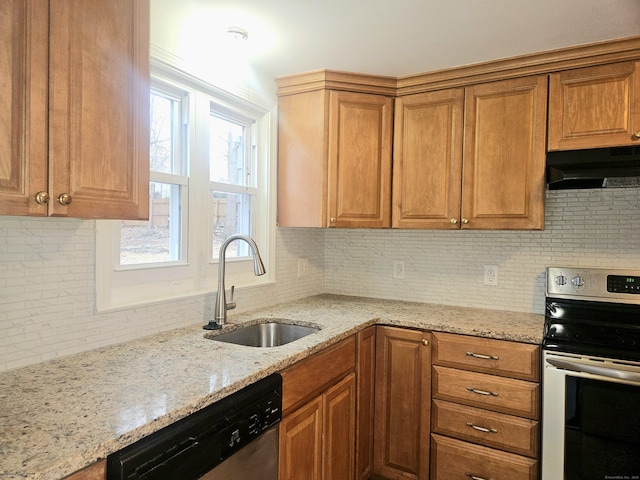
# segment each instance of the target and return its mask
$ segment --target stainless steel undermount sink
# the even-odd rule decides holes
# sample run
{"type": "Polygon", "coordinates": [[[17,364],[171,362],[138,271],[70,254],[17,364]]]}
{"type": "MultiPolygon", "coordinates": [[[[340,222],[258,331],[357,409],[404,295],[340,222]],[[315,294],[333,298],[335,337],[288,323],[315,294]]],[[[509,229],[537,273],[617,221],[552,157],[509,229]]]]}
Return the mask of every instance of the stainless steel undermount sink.
{"type": "Polygon", "coordinates": [[[215,335],[206,335],[206,338],[217,341],[252,347],[274,347],[284,345],[321,330],[319,327],[277,322],[276,318],[268,321],[241,327],[232,331],[215,335]]]}

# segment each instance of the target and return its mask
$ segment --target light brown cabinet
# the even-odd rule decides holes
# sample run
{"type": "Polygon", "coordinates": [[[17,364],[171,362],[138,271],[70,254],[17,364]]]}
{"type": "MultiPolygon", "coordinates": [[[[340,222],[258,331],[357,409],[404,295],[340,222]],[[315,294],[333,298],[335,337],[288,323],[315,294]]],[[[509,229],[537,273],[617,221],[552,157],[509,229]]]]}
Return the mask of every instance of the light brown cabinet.
{"type": "Polygon", "coordinates": [[[355,368],[356,356],[356,337],[354,336],[335,346],[321,352],[283,371],[283,418],[279,428],[279,479],[284,480],[297,480],[303,478],[311,480],[355,480],[356,382],[355,368]]]}
{"type": "Polygon", "coordinates": [[[65,480],[105,480],[106,476],[106,460],[101,460],[89,466],[66,477],[65,476],[65,480]]]}
{"type": "Polygon", "coordinates": [[[95,0],[60,0],[51,5],[46,1],[11,0],[3,3],[0,33],[1,42],[12,47],[7,55],[2,56],[0,72],[2,83],[10,87],[0,92],[3,107],[0,125],[0,214],[18,215],[63,216],[86,218],[144,218],[148,217],[149,0],[117,0],[106,2],[95,0]]]}
{"type": "Polygon", "coordinates": [[[356,365],[357,383],[357,410],[356,433],[356,468],[355,475],[357,480],[368,480],[373,470],[374,448],[375,376],[376,346],[376,326],[371,326],[357,333],[357,361],[356,365]]]}
{"type": "Polygon", "coordinates": [[[536,76],[476,85],[468,87],[418,94],[400,98],[396,102],[394,149],[393,227],[400,228],[542,229],[544,224],[544,189],[546,105],[547,89],[545,76],[536,76]]]}
{"type": "Polygon", "coordinates": [[[279,97],[278,224],[282,226],[320,227],[354,227],[377,228],[390,226],[392,122],[392,98],[382,95],[322,89],[279,97]]]}
{"type": "Polygon", "coordinates": [[[551,151],[635,145],[640,145],[640,62],[626,62],[583,68],[550,74],[548,148],[551,151]]]}
{"type": "Polygon", "coordinates": [[[510,479],[536,479],[538,472],[540,400],[540,355],[538,346],[501,340],[472,337],[437,332],[432,334],[433,347],[432,386],[432,455],[431,476],[432,480],[456,478],[466,474],[481,478],[510,479]]]}
{"type": "Polygon", "coordinates": [[[431,350],[429,345],[431,333],[392,327],[379,327],[376,336],[376,384],[374,474],[386,478],[396,478],[424,480],[429,478],[429,463],[430,401],[431,385],[430,372],[431,350]]]}

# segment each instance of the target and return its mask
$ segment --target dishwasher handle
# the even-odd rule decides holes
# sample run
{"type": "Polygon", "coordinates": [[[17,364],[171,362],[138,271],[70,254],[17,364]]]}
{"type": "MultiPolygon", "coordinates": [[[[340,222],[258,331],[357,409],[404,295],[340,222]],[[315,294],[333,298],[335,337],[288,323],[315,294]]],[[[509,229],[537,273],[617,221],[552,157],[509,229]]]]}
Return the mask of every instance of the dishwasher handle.
{"type": "Polygon", "coordinates": [[[546,362],[555,367],[565,370],[602,376],[604,377],[617,379],[629,382],[640,383],[640,373],[633,372],[596,365],[574,362],[568,360],[553,358],[547,358],[546,362]]]}

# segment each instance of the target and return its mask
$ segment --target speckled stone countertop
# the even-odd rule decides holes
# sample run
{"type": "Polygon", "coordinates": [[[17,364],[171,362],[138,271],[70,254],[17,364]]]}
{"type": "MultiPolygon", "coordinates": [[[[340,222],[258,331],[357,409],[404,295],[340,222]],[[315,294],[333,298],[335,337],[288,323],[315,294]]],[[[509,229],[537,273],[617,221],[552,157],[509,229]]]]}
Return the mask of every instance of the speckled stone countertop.
{"type": "Polygon", "coordinates": [[[251,383],[298,361],[372,324],[382,324],[503,339],[536,344],[542,341],[544,315],[328,295],[322,295],[230,317],[231,326],[261,318],[280,318],[320,326],[320,331],[284,346],[262,349],[215,342],[205,338],[200,324],[7,372],[0,373],[0,479],[59,479],[236,391],[251,383]]]}

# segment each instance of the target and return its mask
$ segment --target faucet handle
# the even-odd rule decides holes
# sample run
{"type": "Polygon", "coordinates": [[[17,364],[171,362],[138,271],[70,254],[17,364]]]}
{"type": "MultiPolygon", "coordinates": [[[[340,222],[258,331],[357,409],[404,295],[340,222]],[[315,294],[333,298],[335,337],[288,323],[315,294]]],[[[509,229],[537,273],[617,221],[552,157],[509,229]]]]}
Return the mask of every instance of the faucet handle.
{"type": "Polygon", "coordinates": [[[234,294],[235,286],[233,286],[231,287],[230,296],[230,301],[226,303],[226,309],[228,310],[236,308],[236,303],[234,300],[234,294]]]}

